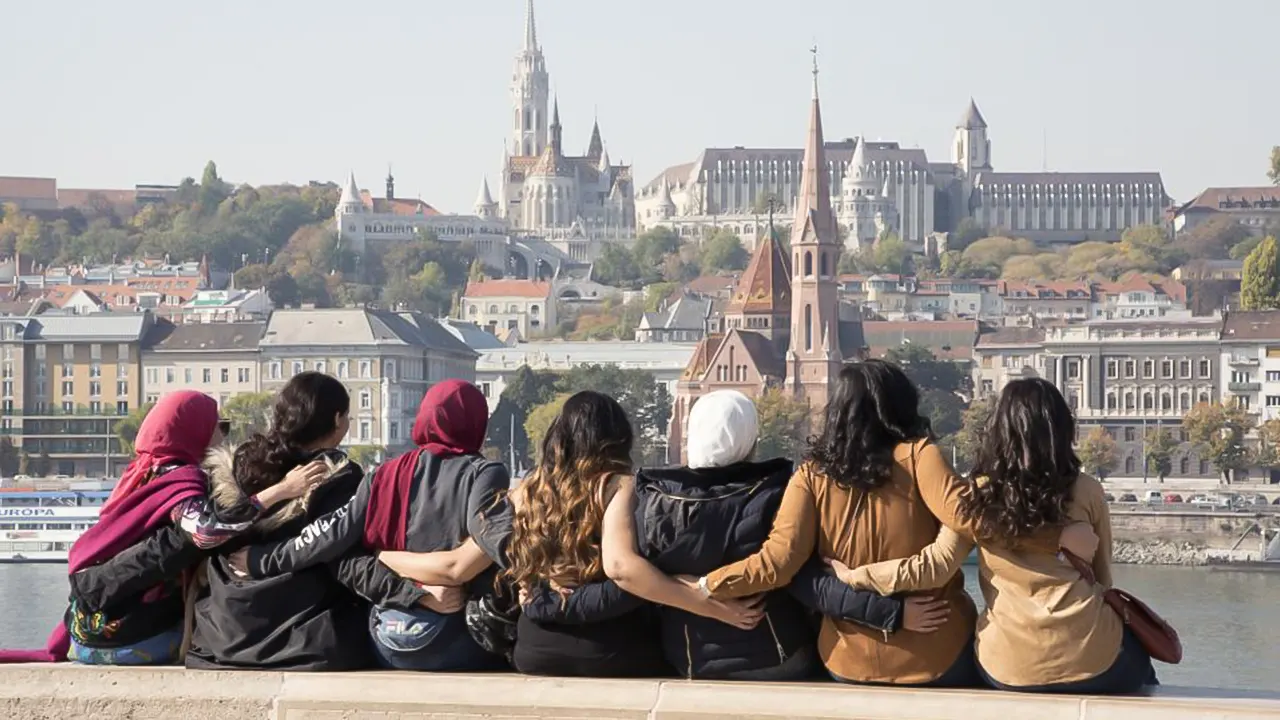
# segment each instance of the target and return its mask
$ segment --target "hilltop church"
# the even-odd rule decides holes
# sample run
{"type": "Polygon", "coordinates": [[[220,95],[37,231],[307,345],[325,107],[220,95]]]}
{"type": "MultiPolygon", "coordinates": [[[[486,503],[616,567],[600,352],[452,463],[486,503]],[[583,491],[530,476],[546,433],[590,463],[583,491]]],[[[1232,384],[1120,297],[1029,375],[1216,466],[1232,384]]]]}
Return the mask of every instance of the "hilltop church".
{"type": "Polygon", "coordinates": [[[758,242],[749,265],[740,278],[725,310],[725,334],[709,336],[700,342],[677,385],[670,429],[669,450],[671,461],[685,462],[688,414],[699,397],[714,390],[732,389],[756,398],[769,387],[779,387],[819,412],[824,408],[843,362],[857,356],[864,345],[856,309],[839,303],[837,265],[842,249],[830,188],[829,165],[826,156],[815,63],[808,136],[804,147],[794,219],[790,229],[790,254],[786,253],[770,226],[758,242]]]}

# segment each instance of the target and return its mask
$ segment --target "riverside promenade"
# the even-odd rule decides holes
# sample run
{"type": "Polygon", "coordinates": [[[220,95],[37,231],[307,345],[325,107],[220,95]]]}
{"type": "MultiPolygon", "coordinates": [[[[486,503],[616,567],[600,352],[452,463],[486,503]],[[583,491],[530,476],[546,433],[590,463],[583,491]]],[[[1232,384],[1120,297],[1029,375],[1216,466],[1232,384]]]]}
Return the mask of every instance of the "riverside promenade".
{"type": "Polygon", "coordinates": [[[460,675],[382,672],[327,674],[252,672],[192,672],[177,668],[97,668],[69,665],[0,665],[0,718],[18,720],[156,720],[174,718],[193,720],[642,720],[706,720],[734,718],[745,720],[1016,720],[1235,720],[1280,718],[1280,694],[1165,688],[1147,697],[1106,698],[1012,694],[989,691],[922,690],[810,684],[721,683],[673,680],[626,680],[536,678],[510,674],[460,675]]]}

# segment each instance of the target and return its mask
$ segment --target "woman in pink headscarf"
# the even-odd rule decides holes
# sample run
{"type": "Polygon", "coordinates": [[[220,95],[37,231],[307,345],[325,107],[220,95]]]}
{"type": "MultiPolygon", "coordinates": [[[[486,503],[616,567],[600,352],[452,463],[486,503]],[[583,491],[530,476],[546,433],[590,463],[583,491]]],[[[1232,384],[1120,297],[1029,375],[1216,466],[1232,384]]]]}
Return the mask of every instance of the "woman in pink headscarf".
{"type": "Polygon", "coordinates": [[[207,479],[199,464],[210,446],[222,443],[228,424],[219,421],[217,402],[200,392],[182,391],[165,396],[146,416],[135,442],[135,456],[100,512],[99,520],[69,550],[70,602],[63,623],[54,629],[44,650],[0,652],[0,662],[60,662],[68,659],[93,664],[167,664],[177,659],[181,652],[188,571],[202,558],[202,550],[222,542],[247,528],[262,509],[303,493],[314,480],[314,467],[249,500],[244,508],[216,512],[207,497],[207,479]],[[179,526],[181,546],[162,553],[132,551],[152,536],[171,526],[179,526]]]}

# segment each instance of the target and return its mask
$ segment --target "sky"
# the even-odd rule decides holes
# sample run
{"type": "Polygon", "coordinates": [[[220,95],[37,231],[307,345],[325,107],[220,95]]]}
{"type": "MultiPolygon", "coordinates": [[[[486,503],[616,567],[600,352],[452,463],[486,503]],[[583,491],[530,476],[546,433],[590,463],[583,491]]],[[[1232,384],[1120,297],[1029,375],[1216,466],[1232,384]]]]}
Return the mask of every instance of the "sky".
{"type": "MultiPolygon", "coordinates": [[[[596,116],[612,161],[632,163],[640,185],[668,166],[693,160],[704,147],[800,147],[804,141],[811,84],[809,47],[819,46],[824,122],[828,140],[859,136],[924,148],[932,161],[946,161],[955,126],[972,95],[989,125],[994,167],[1006,171],[1160,171],[1173,198],[1186,201],[1206,187],[1264,185],[1269,149],[1280,142],[1280,94],[1274,89],[1280,1],[1238,0],[1220,9],[1186,0],[895,0],[891,3],[847,0],[536,0],[538,35],[562,112],[566,151],[584,152],[596,116]]],[[[524,0],[230,0],[201,4],[166,0],[11,2],[3,13],[8,31],[0,45],[6,99],[0,112],[0,175],[56,176],[60,187],[122,188],[141,183],[175,184],[215,159],[223,179],[238,183],[341,181],[353,170],[361,186],[380,194],[390,162],[400,197],[419,197],[445,211],[470,212],[483,176],[495,187],[513,116],[509,83],[523,36],[524,0]]]]}

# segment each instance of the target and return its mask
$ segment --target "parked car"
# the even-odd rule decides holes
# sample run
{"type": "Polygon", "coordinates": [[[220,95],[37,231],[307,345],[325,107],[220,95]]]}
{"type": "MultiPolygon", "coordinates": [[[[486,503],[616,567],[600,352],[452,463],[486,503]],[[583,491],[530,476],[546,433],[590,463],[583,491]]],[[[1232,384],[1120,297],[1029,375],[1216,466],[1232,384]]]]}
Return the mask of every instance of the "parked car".
{"type": "Polygon", "coordinates": [[[1185,502],[1182,496],[1178,494],[1169,494],[1165,495],[1163,499],[1165,504],[1181,504],[1185,502]]]}
{"type": "Polygon", "coordinates": [[[1189,504],[1205,507],[1210,507],[1216,504],[1216,498],[1209,495],[1199,494],[1191,497],[1188,501],[1189,504]]]}
{"type": "Polygon", "coordinates": [[[1163,496],[1160,491],[1146,491],[1143,497],[1143,501],[1150,504],[1158,504],[1162,502],[1163,496]]]}
{"type": "Polygon", "coordinates": [[[1116,500],[1115,496],[1111,493],[1107,492],[1109,493],[1104,493],[1104,498],[1105,502],[1110,503],[1114,503],[1116,500]]]}
{"type": "Polygon", "coordinates": [[[1118,503],[1137,503],[1138,499],[1136,495],[1132,493],[1123,493],[1119,498],[1118,503]]]}

